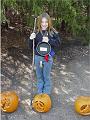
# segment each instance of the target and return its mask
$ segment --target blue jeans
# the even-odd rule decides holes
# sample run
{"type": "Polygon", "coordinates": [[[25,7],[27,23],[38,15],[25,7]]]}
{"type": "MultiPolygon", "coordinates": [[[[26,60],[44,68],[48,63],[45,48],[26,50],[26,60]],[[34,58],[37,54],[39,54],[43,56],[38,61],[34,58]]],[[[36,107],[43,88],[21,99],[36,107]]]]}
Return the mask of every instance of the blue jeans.
{"type": "Polygon", "coordinates": [[[53,59],[52,56],[49,56],[49,60],[47,63],[44,58],[44,57],[36,55],[35,56],[35,63],[36,69],[37,83],[37,93],[40,94],[42,93],[51,94],[52,84],[50,76],[51,68],[53,63],[53,59]],[[40,67],[40,61],[42,61],[42,67],[40,67]]]}

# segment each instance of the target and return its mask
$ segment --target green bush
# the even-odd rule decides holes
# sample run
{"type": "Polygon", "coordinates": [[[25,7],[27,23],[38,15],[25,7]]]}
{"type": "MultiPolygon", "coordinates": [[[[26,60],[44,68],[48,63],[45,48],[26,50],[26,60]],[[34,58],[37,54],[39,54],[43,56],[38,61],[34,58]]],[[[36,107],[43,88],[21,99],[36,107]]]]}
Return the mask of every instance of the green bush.
{"type": "Polygon", "coordinates": [[[55,28],[59,29],[60,26],[63,19],[67,25],[67,31],[69,30],[70,34],[71,32],[72,37],[75,36],[73,37],[77,36],[83,38],[82,42],[85,41],[83,42],[89,43],[90,36],[89,31],[89,27],[88,27],[90,22],[89,15],[90,0],[2,0],[1,5],[1,21],[6,20],[5,13],[5,7],[12,8],[16,11],[21,12],[19,13],[24,13],[24,17],[23,15],[22,17],[25,22],[27,26],[33,27],[34,20],[32,19],[32,15],[38,15],[42,13],[43,12],[47,12],[49,13],[51,17],[55,19],[55,21],[53,21],[53,24],[55,28]]]}

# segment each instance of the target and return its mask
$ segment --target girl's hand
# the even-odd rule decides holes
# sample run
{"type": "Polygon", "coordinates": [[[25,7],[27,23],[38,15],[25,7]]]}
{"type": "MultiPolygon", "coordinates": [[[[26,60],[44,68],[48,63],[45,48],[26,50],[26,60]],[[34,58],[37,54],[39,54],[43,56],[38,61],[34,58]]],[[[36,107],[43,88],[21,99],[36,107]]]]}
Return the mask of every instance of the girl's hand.
{"type": "Polygon", "coordinates": [[[36,38],[36,34],[33,32],[30,36],[31,41],[32,39],[36,38]]]}
{"type": "Polygon", "coordinates": [[[43,42],[48,42],[49,41],[48,37],[43,37],[43,41],[42,39],[43,42]]]}

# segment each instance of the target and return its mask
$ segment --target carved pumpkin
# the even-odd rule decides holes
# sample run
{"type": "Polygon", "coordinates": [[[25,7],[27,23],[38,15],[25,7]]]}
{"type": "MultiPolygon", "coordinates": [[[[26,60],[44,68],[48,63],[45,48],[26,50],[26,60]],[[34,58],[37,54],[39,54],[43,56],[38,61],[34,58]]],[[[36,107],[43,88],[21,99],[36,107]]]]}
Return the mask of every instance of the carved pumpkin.
{"type": "Polygon", "coordinates": [[[35,110],[38,112],[48,112],[50,110],[51,106],[51,100],[49,96],[50,95],[44,94],[39,94],[35,96],[33,101],[32,102],[32,106],[34,109],[35,110]]]}
{"type": "Polygon", "coordinates": [[[81,96],[77,98],[75,102],[75,108],[76,112],[77,112],[82,115],[90,115],[90,96],[85,97],[87,96],[81,96]]]}
{"type": "Polygon", "coordinates": [[[0,103],[1,101],[0,106],[2,111],[7,112],[13,112],[17,109],[19,100],[18,101],[18,97],[14,91],[5,91],[7,92],[2,92],[1,94],[1,98],[0,103]]]}

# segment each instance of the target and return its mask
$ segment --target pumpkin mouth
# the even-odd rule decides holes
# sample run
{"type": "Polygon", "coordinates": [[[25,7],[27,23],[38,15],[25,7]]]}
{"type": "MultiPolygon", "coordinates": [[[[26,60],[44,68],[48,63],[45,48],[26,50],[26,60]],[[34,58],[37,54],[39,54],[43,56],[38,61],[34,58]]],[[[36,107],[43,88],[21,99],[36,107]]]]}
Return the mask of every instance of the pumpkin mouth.
{"type": "Polygon", "coordinates": [[[80,108],[82,113],[90,114],[90,105],[84,105],[80,108]]]}
{"type": "Polygon", "coordinates": [[[3,111],[7,111],[5,109],[10,107],[10,100],[6,97],[4,97],[1,101],[1,108],[3,111]]]}
{"type": "Polygon", "coordinates": [[[35,103],[36,107],[36,110],[40,112],[44,111],[44,103],[40,101],[36,101],[35,103]]]}

